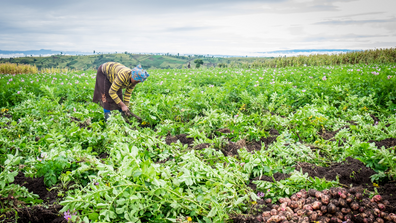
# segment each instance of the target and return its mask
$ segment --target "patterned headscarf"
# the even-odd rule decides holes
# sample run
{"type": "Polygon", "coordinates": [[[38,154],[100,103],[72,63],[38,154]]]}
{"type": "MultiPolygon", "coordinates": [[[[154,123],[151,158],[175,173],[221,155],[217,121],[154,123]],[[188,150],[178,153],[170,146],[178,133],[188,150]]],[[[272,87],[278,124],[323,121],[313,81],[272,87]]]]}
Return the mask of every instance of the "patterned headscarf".
{"type": "Polygon", "coordinates": [[[132,69],[131,73],[131,77],[136,81],[144,82],[147,78],[149,75],[146,70],[143,70],[140,64],[138,65],[134,68],[132,69]]]}

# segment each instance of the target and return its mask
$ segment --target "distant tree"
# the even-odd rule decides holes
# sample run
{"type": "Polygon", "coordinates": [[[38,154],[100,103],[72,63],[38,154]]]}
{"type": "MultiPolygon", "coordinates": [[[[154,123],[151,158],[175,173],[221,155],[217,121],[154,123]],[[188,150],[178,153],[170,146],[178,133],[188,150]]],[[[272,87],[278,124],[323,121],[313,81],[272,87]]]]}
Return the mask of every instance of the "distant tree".
{"type": "Polygon", "coordinates": [[[195,60],[194,61],[195,65],[196,63],[196,68],[199,68],[201,64],[202,65],[203,64],[203,60],[201,59],[197,59],[195,60]]]}

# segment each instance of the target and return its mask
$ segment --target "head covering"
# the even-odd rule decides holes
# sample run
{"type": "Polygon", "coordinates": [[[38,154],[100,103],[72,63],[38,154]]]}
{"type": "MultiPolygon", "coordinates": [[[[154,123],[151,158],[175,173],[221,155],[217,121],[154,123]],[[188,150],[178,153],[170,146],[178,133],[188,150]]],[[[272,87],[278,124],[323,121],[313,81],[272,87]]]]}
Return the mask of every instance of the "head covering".
{"type": "Polygon", "coordinates": [[[138,65],[134,68],[131,71],[131,77],[136,81],[144,82],[147,78],[149,75],[146,70],[143,70],[140,64],[138,65]]]}

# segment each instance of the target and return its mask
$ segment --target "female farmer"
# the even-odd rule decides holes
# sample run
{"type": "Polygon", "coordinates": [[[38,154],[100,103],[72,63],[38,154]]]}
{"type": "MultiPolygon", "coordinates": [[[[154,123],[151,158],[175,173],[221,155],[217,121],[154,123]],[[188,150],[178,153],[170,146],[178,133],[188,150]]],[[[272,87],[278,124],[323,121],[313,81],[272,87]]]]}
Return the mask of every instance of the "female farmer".
{"type": "Polygon", "coordinates": [[[124,115],[131,115],[141,121],[141,118],[137,116],[130,112],[128,107],[132,91],[137,84],[146,80],[149,75],[140,65],[132,69],[128,68],[123,65],[119,63],[113,62],[108,62],[99,66],[97,73],[94,94],[93,98],[93,102],[99,102],[103,108],[105,116],[106,122],[112,110],[118,110],[124,115]],[[125,92],[124,99],[123,101],[122,89],[126,89],[125,92]]]}

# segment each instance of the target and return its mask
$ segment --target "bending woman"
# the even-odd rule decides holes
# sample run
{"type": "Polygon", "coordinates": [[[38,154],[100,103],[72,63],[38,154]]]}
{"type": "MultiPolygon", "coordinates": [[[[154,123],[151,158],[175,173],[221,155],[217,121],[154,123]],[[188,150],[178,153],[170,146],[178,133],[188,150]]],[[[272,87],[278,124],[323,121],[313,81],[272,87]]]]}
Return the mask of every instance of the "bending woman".
{"type": "Polygon", "coordinates": [[[123,65],[119,63],[113,62],[108,62],[99,66],[97,73],[94,94],[93,98],[93,102],[100,102],[100,104],[103,108],[106,122],[112,110],[118,110],[124,115],[132,115],[140,121],[142,119],[130,112],[128,107],[129,105],[131,95],[134,88],[137,84],[146,80],[149,75],[140,65],[132,69],[128,68],[123,65]],[[125,92],[124,99],[123,101],[122,89],[126,89],[125,92]]]}

